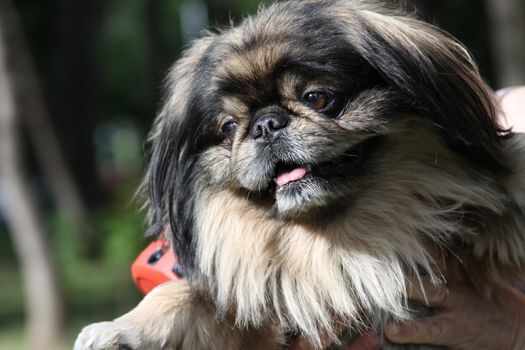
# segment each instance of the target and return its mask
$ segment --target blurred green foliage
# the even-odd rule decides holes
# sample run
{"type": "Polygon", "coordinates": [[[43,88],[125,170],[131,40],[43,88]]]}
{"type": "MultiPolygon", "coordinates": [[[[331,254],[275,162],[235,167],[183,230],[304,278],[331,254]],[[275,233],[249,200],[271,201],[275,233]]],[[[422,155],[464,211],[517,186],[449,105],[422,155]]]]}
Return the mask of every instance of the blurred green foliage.
{"type": "Polygon", "coordinates": [[[101,93],[105,107],[106,118],[125,117],[133,119],[140,112],[145,113],[145,107],[149,106],[151,95],[149,91],[152,73],[149,69],[150,54],[145,54],[148,50],[148,40],[146,16],[143,1],[123,0],[121,1],[111,1],[107,3],[98,36],[99,39],[97,45],[98,52],[97,59],[100,69],[100,76],[102,80],[101,93]]]}
{"type": "MultiPolygon", "coordinates": [[[[131,279],[130,268],[132,262],[146,243],[142,236],[145,222],[143,212],[138,209],[139,203],[132,201],[137,185],[137,180],[120,185],[111,204],[93,211],[91,216],[98,234],[103,235],[100,257],[94,259],[86,257],[84,248],[76,236],[71,234],[73,229],[68,222],[54,211],[49,213],[51,247],[62,285],[68,316],[68,325],[71,341],[82,326],[88,323],[112,318],[127,311],[140,300],[141,296],[131,279]]],[[[11,247],[6,235],[4,231],[0,235],[0,295],[0,349],[23,349],[24,337],[20,330],[23,324],[23,287],[11,247]]]]}

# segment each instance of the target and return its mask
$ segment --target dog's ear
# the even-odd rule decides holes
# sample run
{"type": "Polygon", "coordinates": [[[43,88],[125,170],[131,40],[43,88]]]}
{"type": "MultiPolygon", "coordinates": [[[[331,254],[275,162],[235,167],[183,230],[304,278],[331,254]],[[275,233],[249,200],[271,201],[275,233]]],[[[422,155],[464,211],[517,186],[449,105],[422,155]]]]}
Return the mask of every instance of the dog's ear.
{"type": "Polygon", "coordinates": [[[508,133],[499,126],[497,119],[497,103],[493,93],[479,75],[477,67],[466,49],[458,42],[435,27],[406,15],[386,14],[368,11],[361,11],[357,19],[360,29],[360,35],[353,34],[353,41],[357,41],[357,50],[368,61],[387,83],[395,89],[409,106],[430,119],[435,126],[443,130],[443,135],[452,147],[483,164],[500,165],[497,145],[500,138],[508,133]]]}
{"type": "Polygon", "coordinates": [[[195,112],[196,106],[200,104],[200,92],[204,85],[196,74],[205,64],[203,57],[214,39],[211,34],[194,42],[169,73],[165,93],[164,104],[157,117],[149,137],[150,154],[147,172],[141,187],[141,191],[147,193],[148,218],[150,225],[147,235],[158,235],[169,227],[171,232],[170,237],[173,241],[173,245],[185,274],[189,274],[193,268],[195,256],[195,244],[193,234],[193,205],[191,193],[191,189],[195,171],[195,161],[197,152],[199,129],[204,123],[197,117],[202,114],[195,112]]]}

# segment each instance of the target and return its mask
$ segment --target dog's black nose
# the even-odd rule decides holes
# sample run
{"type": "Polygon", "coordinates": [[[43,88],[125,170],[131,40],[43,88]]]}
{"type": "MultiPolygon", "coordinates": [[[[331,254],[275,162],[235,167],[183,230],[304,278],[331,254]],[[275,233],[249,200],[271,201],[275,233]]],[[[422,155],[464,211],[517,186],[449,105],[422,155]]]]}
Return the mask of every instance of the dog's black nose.
{"type": "Polygon", "coordinates": [[[270,113],[261,116],[255,120],[251,127],[250,132],[251,137],[255,140],[262,138],[269,138],[274,137],[278,130],[285,128],[289,122],[289,118],[286,114],[274,113],[270,113]]]}

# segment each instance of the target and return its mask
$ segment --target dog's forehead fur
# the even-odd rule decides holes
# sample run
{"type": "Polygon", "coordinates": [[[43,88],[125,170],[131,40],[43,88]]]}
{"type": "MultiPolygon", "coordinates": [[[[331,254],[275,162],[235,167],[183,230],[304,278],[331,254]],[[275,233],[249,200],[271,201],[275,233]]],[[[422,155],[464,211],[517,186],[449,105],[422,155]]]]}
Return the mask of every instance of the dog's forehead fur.
{"type": "MultiPolygon", "coordinates": [[[[358,85],[364,71],[372,69],[365,59],[359,55],[350,40],[348,29],[344,32],[333,14],[337,9],[335,0],[322,3],[315,1],[277,3],[260,11],[258,16],[245,20],[241,25],[211,35],[207,49],[193,59],[197,61],[195,81],[207,81],[206,89],[200,89],[199,93],[208,92],[210,97],[215,93],[241,96],[251,104],[261,104],[276,97],[278,83],[284,83],[277,79],[280,74],[288,70],[300,70],[303,76],[322,76],[333,81],[345,81],[349,84],[358,85]],[[346,74],[348,79],[342,79],[341,74],[346,74]]],[[[353,10],[348,3],[345,7],[346,12],[353,10]]],[[[357,20],[354,24],[358,31],[359,24],[357,20]]]]}

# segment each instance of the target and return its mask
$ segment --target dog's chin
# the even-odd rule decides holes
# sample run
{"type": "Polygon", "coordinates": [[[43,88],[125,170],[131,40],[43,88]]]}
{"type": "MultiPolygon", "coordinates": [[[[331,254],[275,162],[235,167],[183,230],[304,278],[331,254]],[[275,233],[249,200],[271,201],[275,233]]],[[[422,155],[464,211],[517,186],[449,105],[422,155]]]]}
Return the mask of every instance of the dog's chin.
{"type": "Polygon", "coordinates": [[[343,193],[347,193],[349,189],[347,184],[343,181],[332,179],[328,179],[308,173],[300,179],[281,186],[277,185],[275,191],[275,200],[274,211],[279,218],[288,218],[301,217],[302,215],[309,214],[313,211],[319,211],[327,207],[343,193]]]}
{"type": "Polygon", "coordinates": [[[271,212],[279,218],[293,218],[309,216],[313,213],[324,214],[332,208],[333,204],[341,202],[341,198],[345,198],[344,202],[348,203],[348,199],[356,190],[360,178],[367,173],[372,167],[373,160],[382,143],[383,137],[377,134],[353,146],[341,155],[323,162],[308,164],[295,163],[288,161],[278,161],[273,163],[271,175],[265,174],[268,181],[265,189],[254,191],[259,195],[267,196],[273,199],[272,203],[271,212]]]}

